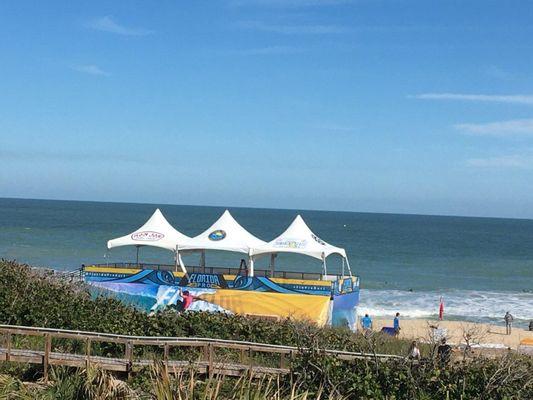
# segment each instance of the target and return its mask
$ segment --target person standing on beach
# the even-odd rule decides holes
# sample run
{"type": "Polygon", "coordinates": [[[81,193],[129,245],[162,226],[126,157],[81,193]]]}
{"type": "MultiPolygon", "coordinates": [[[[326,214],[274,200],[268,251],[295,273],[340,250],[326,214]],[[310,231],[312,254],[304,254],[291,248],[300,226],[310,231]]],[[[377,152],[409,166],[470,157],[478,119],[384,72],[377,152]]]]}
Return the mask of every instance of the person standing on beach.
{"type": "Polygon", "coordinates": [[[364,334],[371,332],[373,323],[372,324],[372,320],[367,313],[365,315],[361,320],[361,325],[363,329],[363,333],[366,333],[364,334]]]}
{"type": "Polygon", "coordinates": [[[506,334],[509,335],[511,334],[512,327],[512,323],[514,319],[514,317],[509,313],[511,312],[507,311],[504,317],[504,319],[506,326],[506,334]]]}
{"type": "Polygon", "coordinates": [[[399,320],[400,314],[401,313],[397,312],[393,321],[393,325],[394,331],[396,336],[398,336],[400,332],[400,322],[399,320]]]}

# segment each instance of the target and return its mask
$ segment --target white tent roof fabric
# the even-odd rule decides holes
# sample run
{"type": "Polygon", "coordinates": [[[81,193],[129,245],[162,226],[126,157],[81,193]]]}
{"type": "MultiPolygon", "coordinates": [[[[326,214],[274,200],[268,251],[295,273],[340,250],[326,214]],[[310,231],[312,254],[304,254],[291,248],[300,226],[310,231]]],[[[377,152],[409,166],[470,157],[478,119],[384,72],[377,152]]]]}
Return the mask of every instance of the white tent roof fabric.
{"type": "Polygon", "coordinates": [[[257,256],[265,254],[287,252],[307,255],[319,259],[325,258],[332,254],[338,254],[346,259],[346,253],[344,249],[328,244],[313,233],[299,214],[286,230],[273,240],[268,243],[254,236],[241,226],[233,217],[227,209],[220,218],[201,234],[191,238],[177,231],[165,218],[158,208],[147,222],[141,227],[130,234],[108,241],[107,245],[108,249],[128,245],[157,247],[175,251],[177,246],[178,251],[203,250],[218,250],[245,253],[251,256],[257,256]]]}
{"type": "Polygon", "coordinates": [[[346,259],[346,253],[344,249],[330,245],[321,239],[313,233],[304,221],[302,217],[298,215],[286,230],[276,238],[263,246],[259,247],[253,249],[253,254],[257,255],[269,253],[276,253],[285,252],[303,254],[316,258],[321,259],[325,258],[332,254],[338,254],[346,259]]]}
{"type": "Polygon", "coordinates": [[[181,233],[171,226],[158,208],[147,222],[141,227],[130,234],[114,239],[108,241],[107,245],[108,249],[116,247],[131,245],[140,246],[150,246],[162,248],[175,251],[177,244],[190,239],[189,237],[181,233]]]}
{"type": "Polygon", "coordinates": [[[252,249],[266,245],[266,242],[254,236],[241,226],[233,217],[227,209],[218,220],[202,233],[190,239],[178,243],[178,250],[216,250],[240,252],[250,254],[252,249]]]}

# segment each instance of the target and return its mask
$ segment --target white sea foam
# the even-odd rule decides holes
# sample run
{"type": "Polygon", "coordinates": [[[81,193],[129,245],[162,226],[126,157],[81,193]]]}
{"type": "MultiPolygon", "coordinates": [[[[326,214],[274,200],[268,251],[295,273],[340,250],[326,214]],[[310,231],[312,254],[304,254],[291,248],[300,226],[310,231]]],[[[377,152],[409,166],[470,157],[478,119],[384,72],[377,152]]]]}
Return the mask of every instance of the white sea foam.
{"type": "Polygon", "coordinates": [[[477,322],[489,322],[502,321],[506,311],[510,311],[517,323],[522,324],[533,319],[533,293],[502,292],[463,290],[450,290],[439,292],[415,292],[395,290],[384,290],[362,289],[358,313],[363,314],[367,313],[372,316],[379,317],[392,317],[398,311],[403,317],[412,318],[429,318],[438,316],[440,296],[444,299],[445,316],[477,322]]]}

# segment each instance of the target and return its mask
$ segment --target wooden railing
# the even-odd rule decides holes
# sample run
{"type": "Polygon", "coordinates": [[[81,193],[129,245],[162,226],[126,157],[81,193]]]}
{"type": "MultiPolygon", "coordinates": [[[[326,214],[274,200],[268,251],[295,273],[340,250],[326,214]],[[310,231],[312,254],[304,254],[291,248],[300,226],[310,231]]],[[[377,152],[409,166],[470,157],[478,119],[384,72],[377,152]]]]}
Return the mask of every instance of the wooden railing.
{"type": "MultiPolygon", "coordinates": [[[[289,372],[288,359],[308,349],[286,346],[240,341],[204,338],[132,336],[58,329],[5,325],[0,325],[0,332],[3,336],[3,344],[0,348],[0,361],[42,364],[43,368],[44,380],[48,380],[48,370],[51,365],[58,365],[87,368],[90,364],[103,369],[128,373],[134,370],[152,365],[157,358],[167,372],[193,369],[211,376],[215,374],[237,376],[246,373],[258,377],[270,374],[285,374],[289,372]],[[92,347],[96,343],[104,343],[124,346],[123,357],[114,357],[94,354],[92,347]],[[60,345],[54,348],[54,341],[59,342],[66,340],[82,341],[85,353],[61,352],[60,345]],[[181,359],[171,359],[171,350],[185,349],[192,350],[191,354],[199,353],[195,360],[182,355],[181,359]],[[39,337],[43,342],[38,349],[28,348],[28,343],[15,340],[19,335],[24,338],[39,337]],[[156,355],[148,358],[141,350],[149,345],[160,350],[156,355]],[[216,353],[222,350],[226,353],[224,360],[216,353]],[[237,359],[231,359],[229,352],[237,352],[237,359]],[[136,347],[141,358],[134,357],[136,347]],[[268,357],[255,357],[259,353],[268,357]]],[[[383,360],[381,359],[404,358],[396,355],[360,353],[332,350],[322,350],[323,354],[333,356],[343,360],[367,359],[383,360]]],[[[34,341],[30,347],[38,347],[34,341]]]]}

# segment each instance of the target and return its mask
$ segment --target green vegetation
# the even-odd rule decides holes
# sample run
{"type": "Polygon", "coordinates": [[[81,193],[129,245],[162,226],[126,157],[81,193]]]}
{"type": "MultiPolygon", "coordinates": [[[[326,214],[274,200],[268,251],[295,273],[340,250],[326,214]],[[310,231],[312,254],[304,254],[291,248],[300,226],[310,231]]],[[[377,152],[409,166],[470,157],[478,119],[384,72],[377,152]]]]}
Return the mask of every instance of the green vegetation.
{"type": "MultiPolygon", "coordinates": [[[[237,340],[304,347],[323,346],[333,349],[352,351],[370,351],[369,342],[359,335],[354,335],[345,329],[327,328],[319,328],[313,325],[286,320],[275,322],[222,314],[198,312],[179,315],[173,310],[164,311],[152,317],[113,298],[102,296],[94,298],[83,285],[69,283],[50,274],[46,275],[27,266],[7,261],[0,261],[0,323],[5,324],[78,330],[133,335],[186,337],[202,337],[237,340]]],[[[378,352],[400,354],[406,354],[409,343],[379,336],[378,352]]]]}
{"type": "MultiPolygon", "coordinates": [[[[309,348],[299,353],[291,362],[291,373],[288,377],[258,380],[245,377],[238,379],[215,376],[209,379],[191,372],[187,374],[167,374],[156,364],[148,370],[126,378],[95,370],[54,369],[49,384],[42,383],[40,367],[0,363],[0,399],[30,398],[37,399],[209,399],[396,399],[533,399],[533,359],[512,354],[490,359],[480,358],[440,366],[431,356],[435,348],[428,345],[422,349],[427,361],[416,364],[403,360],[381,362],[374,359],[351,361],[342,361],[320,352],[324,348],[375,353],[405,354],[409,343],[377,334],[369,338],[340,329],[324,328],[288,320],[276,323],[220,314],[163,312],[151,317],[112,298],[103,297],[93,298],[83,285],[66,282],[51,275],[45,275],[23,265],[8,261],[0,261],[0,324],[37,326],[136,335],[209,337],[291,345],[309,348]]],[[[114,345],[102,345],[94,351],[106,355],[123,354],[124,349],[114,345]]],[[[76,351],[76,342],[65,341],[54,345],[72,351],[76,351]]],[[[157,356],[159,351],[155,348],[152,354],[157,356]]]]}
{"type": "Polygon", "coordinates": [[[146,374],[147,379],[143,382],[135,381],[126,382],[108,373],[95,369],[80,370],[73,372],[67,369],[59,368],[54,370],[52,379],[49,383],[45,383],[41,380],[31,383],[23,382],[19,379],[8,374],[0,374],[0,399],[36,400],[71,399],[104,400],[112,399],[129,400],[172,400],[176,399],[183,400],[216,399],[253,400],[338,400],[347,398],[336,394],[327,395],[322,389],[316,392],[303,389],[302,385],[286,383],[277,378],[272,377],[259,380],[251,380],[246,377],[242,377],[238,379],[229,379],[218,376],[213,378],[204,379],[195,375],[194,370],[187,374],[171,375],[164,373],[162,368],[156,364],[146,374]]]}

